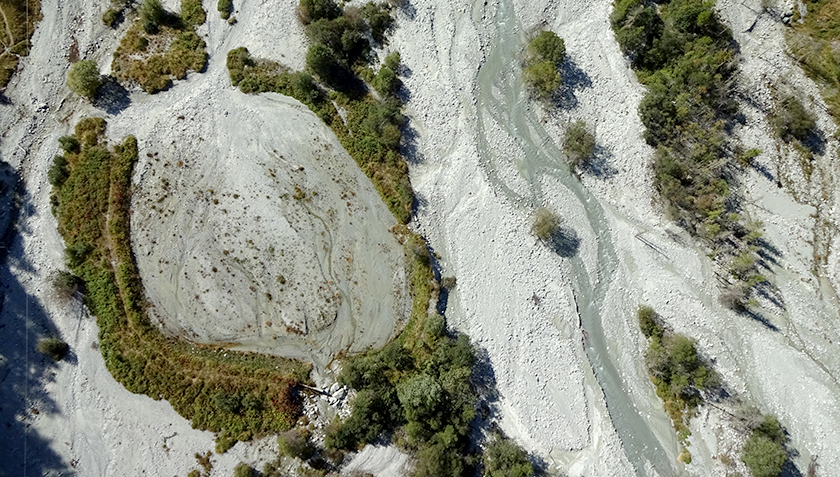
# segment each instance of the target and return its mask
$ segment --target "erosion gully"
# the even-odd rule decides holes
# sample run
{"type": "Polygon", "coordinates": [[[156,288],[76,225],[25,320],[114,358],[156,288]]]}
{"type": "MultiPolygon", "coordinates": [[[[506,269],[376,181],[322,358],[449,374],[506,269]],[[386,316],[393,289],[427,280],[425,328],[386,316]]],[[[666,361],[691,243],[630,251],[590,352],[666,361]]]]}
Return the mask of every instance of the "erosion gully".
{"type": "Polygon", "coordinates": [[[570,258],[574,291],[586,342],[585,351],[598,382],[604,393],[610,417],[636,474],[641,477],[650,475],[671,476],[678,473],[664,449],[626,391],[613,359],[609,353],[600,315],[609,281],[618,263],[606,217],[606,213],[598,201],[563,164],[563,154],[542,126],[529,103],[515,64],[522,52],[524,36],[515,16],[512,0],[500,0],[495,11],[495,22],[482,21],[486,6],[478,4],[473,13],[475,23],[494,29],[488,56],[479,71],[477,83],[478,147],[488,179],[496,191],[518,207],[527,211],[549,202],[540,185],[541,178],[547,176],[559,182],[573,193],[584,209],[589,226],[597,239],[597,273],[599,277],[593,284],[581,258],[577,256],[570,258]],[[498,161],[510,159],[497,157],[487,143],[486,125],[496,123],[512,137],[524,151],[524,158],[516,165],[519,173],[528,183],[528,190],[515,190],[496,173],[498,161]]]}

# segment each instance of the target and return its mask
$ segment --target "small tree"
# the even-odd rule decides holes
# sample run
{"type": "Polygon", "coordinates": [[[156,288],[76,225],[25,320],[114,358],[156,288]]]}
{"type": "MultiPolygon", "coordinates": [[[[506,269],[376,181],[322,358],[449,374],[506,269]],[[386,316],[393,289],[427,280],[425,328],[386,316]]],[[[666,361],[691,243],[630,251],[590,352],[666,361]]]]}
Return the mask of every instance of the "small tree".
{"type": "Polygon", "coordinates": [[[540,207],[534,211],[532,218],[532,223],[531,232],[541,240],[544,242],[550,239],[552,235],[556,233],[560,226],[561,221],[558,216],[546,208],[540,207]]]}
{"type": "Polygon", "coordinates": [[[595,152],[596,146],[595,136],[588,131],[586,123],[582,120],[578,120],[571,124],[566,131],[564,136],[563,151],[566,156],[570,168],[574,169],[583,166],[591,159],[595,152]]]}
{"type": "Polygon", "coordinates": [[[96,63],[91,60],[82,60],[73,64],[68,72],[67,81],[68,87],[75,93],[79,95],[92,100],[96,95],[97,91],[101,85],[101,81],[98,69],[96,63]]]}
{"type": "Polygon", "coordinates": [[[342,12],[340,7],[336,4],[334,0],[300,0],[298,12],[300,21],[305,25],[323,18],[330,20],[339,17],[342,12]]]}

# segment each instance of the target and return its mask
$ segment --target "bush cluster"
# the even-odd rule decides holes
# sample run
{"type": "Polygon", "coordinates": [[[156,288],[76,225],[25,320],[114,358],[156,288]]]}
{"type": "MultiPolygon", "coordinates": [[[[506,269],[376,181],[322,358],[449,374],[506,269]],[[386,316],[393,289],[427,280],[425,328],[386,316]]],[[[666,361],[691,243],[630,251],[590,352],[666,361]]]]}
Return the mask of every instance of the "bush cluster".
{"type": "Polygon", "coordinates": [[[565,56],[565,43],[554,32],[546,30],[539,33],[529,44],[527,48],[527,56],[523,70],[523,77],[532,94],[536,97],[547,101],[552,98],[561,85],[562,79],[559,72],[559,68],[565,56]]]}
{"type": "Polygon", "coordinates": [[[534,471],[533,466],[529,460],[526,452],[520,447],[513,442],[497,436],[487,446],[483,454],[484,471],[483,475],[486,477],[528,477],[534,475],[534,471]]]}
{"type": "Polygon", "coordinates": [[[765,416],[763,422],[752,431],[743,449],[742,460],[750,471],[753,477],[778,477],[787,458],[787,453],[785,448],[786,436],[776,416],[765,416]]]}
{"type": "Polygon", "coordinates": [[[113,56],[112,67],[113,74],[120,80],[137,83],[144,91],[153,94],[166,89],[171,86],[173,79],[184,79],[189,71],[201,71],[206,67],[207,55],[205,50],[206,44],[195,32],[195,28],[206,20],[206,13],[198,0],[181,0],[181,16],[166,12],[157,0],[146,0],[140,8],[140,19],[128,29],[113,56]],[[164,51],[158,45],[168,44],[168,48],[164,51]]]}
{"type": "MultiPolygon", "coordinates": [[[[690,434],[688,424],[695,408],[702,403],[701,391],[720,386],[720,378],[708,363],[696,351],[695,341],[683,335],[667,331],[652,308],[643,305],[636,311],[640,329],[649,341],[645,356],[645,361],[651,380],[656,387],[657,394],[662,400],[666,411],[671,418],[679,439],[685,445],[690,434]]],[[[683,449],[684,454],[688,455],[687,450],[683,449]]]]}
{"type": "Polygon", "coordinates": [[[77,124],[73,138],[60,141],[65,152],[67,177],[62,184],[54,186],[54,204],[60,233],[65,240],[68,268],[85,283],[85,303],[97,320],[100,348],[106,365],[116,380],[132,392],[146,394],[155,399],[166,399],[179,414],[192,421],[193,427],[218,432],[217,450],[221,452],[238,440],[247,440],[255,433],[284,430],[292,424],[301,408],[293,393],[296,382],[307,379],[308,367],[299,362],[251,353],[242,353],[195,345],[184,340],[166,337],[148,320],[145,293],[131,250],[130,224],[131,173],[137,158],[137,141],[130,136],[121,144],[111,147],[104,141],[105,121],[100,118],[87,118],[77,124]]]}
{"type": "MultiPolygon", "coordinates": [[[[653,183],[668,213],[680,224],[712,245],[714,257],[727,269],[741,255],[755,256],[756,234],[733,208],[736,202],[730,199],[730,182],[738,163],[732,152],[740,149],[729,144],[728,127],[734,122],[738,109],[731,93],[731,86],[735,71],[731,32],[712,9],[712,3],[701,0],[676,0],[662,4],[647,0],[617,0],[610,20],[620,47],[631,60],[639,78],[648,90],[639,107],[639,114],[646,128],[645,140],[656,149],[653,164],[653,183]]],[[[749,272],[740,274],[741,281],[724,291],[722,298],[736,308],[744,306],[753,287],[762,280],[753,266],[749,272]]]]}
{"type": "Polygon", "coordinates": [[[217,10],[220,14],[221,19],[229,20],[232,7],[232,0],[218,0],[217,5],[217,10]]]}

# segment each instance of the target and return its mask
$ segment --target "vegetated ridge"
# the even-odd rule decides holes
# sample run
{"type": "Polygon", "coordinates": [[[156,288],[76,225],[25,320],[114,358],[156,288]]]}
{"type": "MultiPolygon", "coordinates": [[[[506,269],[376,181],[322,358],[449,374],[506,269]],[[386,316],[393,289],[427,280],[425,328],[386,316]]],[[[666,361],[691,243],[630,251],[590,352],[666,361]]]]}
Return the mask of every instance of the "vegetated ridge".
{"type": "Polygon", "coordinates": [[[48,177],[54,188],[53,210],[58,220],[58,229],[66,244],[67,265],[84,283],[85,303],[97,320],[102,355],[111,374],[131,392],[146,394],[155,399],[166,399],[179,414],[192,421],[193,427],[218,432],[217,451],[223,451],[238,440],[248,440],[256,433],[283,430],[291,426],[301,407],[294,395],[295,383],[307,380],[309,367],[302,363],[277,357],[198,346],[183,340],[165,337],[148,319],[145,295],[131,249],[129,212],[132,168],[137,159],[137,141],[132,137],[126,138],[123,143],[111,148],[104,139],[105,121],[100,118],[87,118],[78,123],[73,136],[62,137],[60,141],[64,154],[56,157],[48,177]]]}
{"type": "Polygon", "coordinates": [[[656,149],[653,164],[653,183],[669,216],[712,248],[711,257],[729,273],[721,298],[725,306],[741,311],[754,304],[750,297],[754,289],[767,280],[758,270],[756,249],[761,245],[761,224],[750,220],[738,213],[737,200],[731,193],[741,168],[760,152],[756,150],[743,151],[728,132],[735,125],[738,106],[732,95],[732,86],[737,74],[734,62],[737,54],[730,30],[722,24],[710,3],[699,0],[676,0],[662,4],[644,0],[620,0],[615,3],[611,21],[618,43],[631,62],[641,83],[646,86],[647,92],[639,107],[639,114],[646,129],[644,136],[647,143],[656,149]]]}
{"type": "Polygon", "coordinates": [[[20,58],[29,55],[30,41],[36,25],[42,18],[40,0],[0,0],[0,15],[3,21],[3,25],[0,29],[0,43],[3,47],[0,53],[0,89],[6,87],[17,68],[20,58]]]}

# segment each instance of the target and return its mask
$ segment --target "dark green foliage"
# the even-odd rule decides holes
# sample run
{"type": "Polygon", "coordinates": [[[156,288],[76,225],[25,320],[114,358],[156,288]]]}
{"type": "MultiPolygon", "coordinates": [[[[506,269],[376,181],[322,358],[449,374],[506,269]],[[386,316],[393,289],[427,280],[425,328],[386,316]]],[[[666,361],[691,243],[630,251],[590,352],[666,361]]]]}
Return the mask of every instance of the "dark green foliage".
{"type": "Polygon", "coordinates": [[[203,8],[201,0],[181,0],[181,8],[180,17],[183,22],[187,25],[194,28],[205,23],[206,19],[206,12],[203,8]]]}
{"type": "MultiPolygon", "coordinates": [[[[715,259],[727,268],[741,255],[751,253],[748,229],[733,209],[737,202],[730,200],[730,181],[740,158],[732,152],[741,148],[731,145],[727,130],[734,124],[738,110],[731,91],[735,56],[731,33],[712,10],[713,2],[700,0],[675,0],[660,4],[647,0],[616,0],[611,18],[612,25],[621,48],[630,58],[640,80],[649,89],[639,107],[639,114],[645,127],[644,138],[656,151],[653,163],[653,183],[669,215],[692,233],[708,241],[715,251],[715,259]]],[[[726,290],[722,299],[728,303],[746,303],[753,287],[763,279],[753,266],[747,273],[739,273],[738,294],[726,290]]]]}
{"type": "Polygon", "coordinates": [[[49,357],[55,361],[60,361],[66,355],[69,350],[69,345],[60,339],[55,337],[51,337],[49,338],[43,338],[38,341],[37,348],[39,352],[49,357]]]}
{"type": "Polygon", "coordinates": [[[532,40],[527,49],[528,54],[523,69],[523,77],[526,84],[534,96],[544,100],[549,100],[560,87],[562,80],[558,70],[565,56],[565,48],[564,41],[551,31],[542,31],[532,40]]]}
{"type": "Polygon", "coordinates": [[[484,464],[484,477],[529,477],[534,475],[534,469],[527,457],[527,453],[513,441],[507,440],[497,437],[490,442],[484,452],[483,460],[484,464]]]}
{"type": "Polygon", "coordinates": [[[53,160],[53,163],[48,171],[47,178],[48,176],[48,182],[53,186],[61,186],[69,175],[67,168],[68,163],[64,156],[56,155],[53,160]]]}
{"type": "Polygon", "coordinates": [[[563,151],[567,158],[570,168],[574,169],[585,165],[592,157],[595,153],[596,143],[594,135],[588,131],[586,124],[581,119],[571,124],[567,129],[564,135],[563,151]]]}
{"type": "Polygon", "coordinates": [[[343,65],[330,48],[320,43],[315,43],[308,51],[306,57],[306,65],[307,69],[320,78],[321,81],[332,86],[341,86],[340,80],[346,76],[346,70],[343,65]]]}
{"type": "Polygon", "coordinates": [[[232,6],[232,0],[218,0],[217,5],[217,11],[219,12],[222,19],[229,19],[232,6]]]}
{"type": "Polygon", "coordinates": [[[390,5],[383,3],[379,3],[369,2],[361,8],[360,12],[361,16],[365,19],[370,29],[370,32],[374,40],[378,43],[383,44],[387,42],[386,32],[392,27],[394,21],[391,12],[390,5]]]}
{"type": "Polygon", "coordinates": [[[659,324],[656,313],[650,306],[640,306],[637,311],[637,316],[641,330],[646,338],[650,338],[655,337],[661,339],[665,329],[659,324]]]}
{"type": "Polygon", "coordinates": [[[336,4],[334,0],[300,0],[299,7],[299,17],[304,26],[310,23],[322,19],[330,20],[339,17],[342,13],[341,8],[336,4]]]}
{"type": "Polygon", "coordinates": [[[103,12],[102,20],[104,24],[113,29],[116,26],[116,22],[119,17],[120,13],[118,9],[113,8],[109,8],[104,14],[103,12]]]}
{"type": "Polygon", "coordinates": [[[765,416],[763,422],[753,430],[744,447],[742,459],[749,469],[753,477],[779,477],[782,467],[787,458],[787,453],[785,449],[786,437],[778,419],[774,416],[765,416]]]}
{"type": "Polygon", "coordinates": [[[299,429],[295,428],[280,434],[277,440],[280,454],[289,457],[298,458],[305,461],[309,459],[313,454],[315,450],[314,446],[309,441],[309,431],[305,429],[299,429]]]}
{"type": "Polygon", "coordinates": [[[58,142],[62,150],[68,153],[75,153],[79,152],[80,145],[78,140],[73,136],[64,136],[59,138],[58,142]]]}
{"type": "Polygon", "coordinates": [[[93,60],[82,60],[73,64],[68,71],[67,82],[68,87],[75,93],[88,99],[93,99],[96,95],[97,91],[101,85],[101,81],[97,65],[93,60]]]}
{"type": "Polygon", "coordinates": [[[788,97],[779,104],[774,113],[773,124],[778,134],[784,141],[788,142],[794,139],[801,141],[805,140],[816,131],[816,116],[812,113],[806,110],[800,101],[794,97],[788,97]]]}
{"type": "Polygon", "coordinates": [[[387,56],[383,61],[381,68],[372,81],[372,85],[377,92],[382,96],[395,96],[402,83],[397,75],[400,65],[400,56],[398,52],[393,52],[387,56]]]}
{"type": "Polygon", "coordinates": [[[238,463],[234,469],[233,477],[256,477],[257,475],[256,471],[245,463],[238,463]]]}

